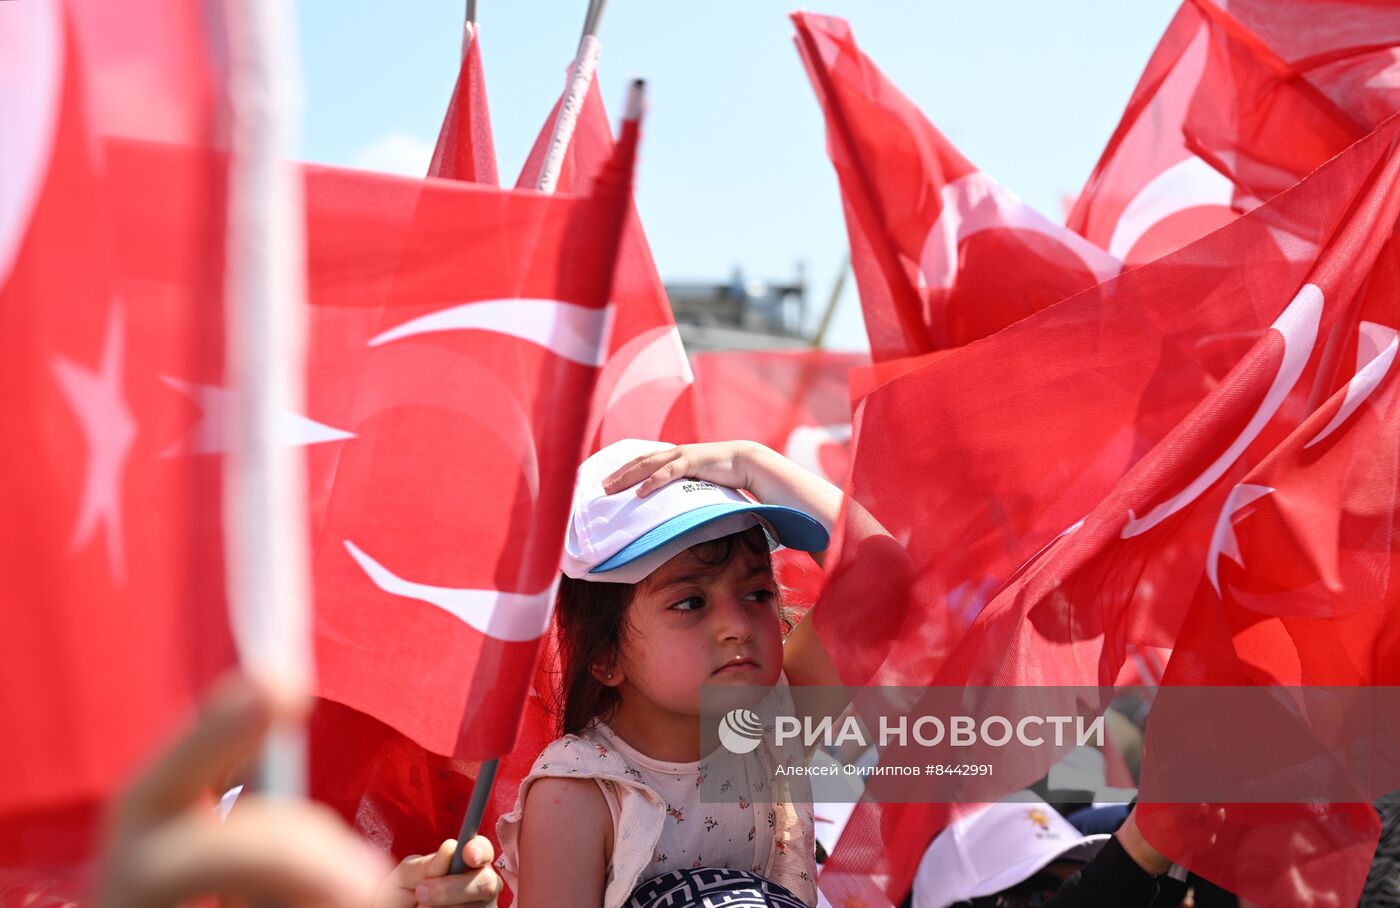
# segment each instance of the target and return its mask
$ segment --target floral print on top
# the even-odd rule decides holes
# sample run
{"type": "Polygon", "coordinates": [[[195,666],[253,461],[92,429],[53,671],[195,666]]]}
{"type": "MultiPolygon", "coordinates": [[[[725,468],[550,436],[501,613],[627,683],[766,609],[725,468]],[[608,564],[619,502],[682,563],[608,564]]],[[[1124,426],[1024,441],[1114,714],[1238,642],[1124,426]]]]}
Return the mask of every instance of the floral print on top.
{"type": "Polygon", "coordinates": [[[730,803],[705,803],[700,789],[708,768],[701,762],[676,764],[655,760],[633,749],[603,722],[596,722],[578,736],[568,735],[553,742],[543,751],[523,783],[514,808],[497,823],[503,853],[496,864],[512,890],[517,886],[519,828],[526,791],[535,778],[554,776],[596,779],[613,818],[613,851],[605,882],[604,908],[624,905],[635,887],[646,880],[673,870],[700,867],[720,867],[753,872],[782,885],[811,907],[816,905],[813,815],[810,803],[769,803],[762,791],[771,786],[768,775],[773,756],[760,749],[741,762],[743,768],[720,780],[719,790],[741,796],[730,803]]]}

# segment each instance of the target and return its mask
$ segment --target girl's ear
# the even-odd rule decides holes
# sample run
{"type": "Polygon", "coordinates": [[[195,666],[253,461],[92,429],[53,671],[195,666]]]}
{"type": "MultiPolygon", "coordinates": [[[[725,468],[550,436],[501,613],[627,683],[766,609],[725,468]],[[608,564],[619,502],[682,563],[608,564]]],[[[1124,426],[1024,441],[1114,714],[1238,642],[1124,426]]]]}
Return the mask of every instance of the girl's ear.
{"type": "Polygon", "coordinates": [[[615,660],[595,662],[590,671],[594,678],[600,683],[609,687],[615,687],[621,684],[623,680],[623,675],[615,660]]]}

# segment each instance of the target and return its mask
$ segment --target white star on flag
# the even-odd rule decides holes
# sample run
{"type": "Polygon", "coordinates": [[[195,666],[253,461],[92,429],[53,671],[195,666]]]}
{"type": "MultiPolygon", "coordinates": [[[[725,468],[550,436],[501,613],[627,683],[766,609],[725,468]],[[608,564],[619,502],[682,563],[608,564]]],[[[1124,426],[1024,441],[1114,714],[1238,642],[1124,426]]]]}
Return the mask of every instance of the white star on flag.
{"type": "Polygon", "coordinates": [[[71,552],[76,553],[88,545],[101,527],[104,531],[110,572],[118,586],[125,584],[125,559],[121,515],[121,486],[126,463],[137,432],[137,425],[122,395],[121,384],[124,355],[124,309],[119,301],[114,305],[108,324],[100,361],[96,371],[60,355],[51,363],[59,386],[78,420],[87,445],[88,456],[78,516],[69,545],[71,552]]]}
{"type": "MultiPolygon", "coordinates": [[[[182,454],[201,454],[225,452],[229,449],[227,435],[228,413],[239,404],[241,392],[210,385],[199,384],[168,376],[161,376],[165,383],[194,401],[201,408],[201,418],[184,440],[173,444],[161,454],[166,457],[182,454]]],[[[292,411],[282,411],[277,426],[277,442],[285,447],[304,446],[352,438],[355,434],[316,421],[292,411]]]]}
{"type": "Polygon", "coordinates": [[[1220,558],[1227,557],[1244,568],[1243,560],[1234,530],[1233,517],[1257,500],[1274,491],[1272,487],[1242,483],[1231,490],[1222,509],[1212,536],[1206,559],[1206,569],[1209,580],[1219,596],[1221,589],[1218,575],[1220,558]]]}

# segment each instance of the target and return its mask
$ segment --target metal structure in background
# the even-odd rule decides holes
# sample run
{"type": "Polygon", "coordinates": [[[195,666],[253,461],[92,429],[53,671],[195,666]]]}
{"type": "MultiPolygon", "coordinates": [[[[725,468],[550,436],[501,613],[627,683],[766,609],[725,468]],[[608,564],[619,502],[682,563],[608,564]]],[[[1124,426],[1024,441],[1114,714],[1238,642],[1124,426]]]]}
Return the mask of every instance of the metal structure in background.
{"type": "Polygon", "coordinates": [[[796,276],[790,281],[776,282],[747,278],[737,266],[729,280],[721,282],[668,282],[665,287],[684,346],[688,352],[721,349],[799,348],[810,345],[810,338],[805,334],[807,282],[804,267],[799,263],[796,276]]]}

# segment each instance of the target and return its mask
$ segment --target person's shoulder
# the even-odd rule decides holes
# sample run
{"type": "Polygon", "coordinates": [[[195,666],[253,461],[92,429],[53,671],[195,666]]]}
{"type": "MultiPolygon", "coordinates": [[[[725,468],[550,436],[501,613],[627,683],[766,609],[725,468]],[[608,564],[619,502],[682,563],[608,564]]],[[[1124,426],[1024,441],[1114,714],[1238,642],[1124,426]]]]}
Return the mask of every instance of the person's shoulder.
{"type": "Polygon", "coordinates": [[[519,835],[519,869],[517,897],[520,904],[602,904],[606,883],[606,870],[611,857],[612,824],[609,809],[595,779],[544,777],[534,780],[525,796],[519,835]]]}
{"type": "Polygon", "coordinates": [[[522,853],[557,854],[567,851],[579,857],[607,860],[611,853],[612,823],[611,813],[597,780],[590,778],[546,777],[536,779],[527,791],[522,808],[521,843],[522,853]]]}
{"type": "Polygon", "coordinates": [[[607,803],[595,778],[542,777],[534,780],[527,793],[523,807],[527,819],[532,816],[553,813],[586,819],[598,819],[604,822],[600,825],[610,825],[610,814],[607,803]]]}

